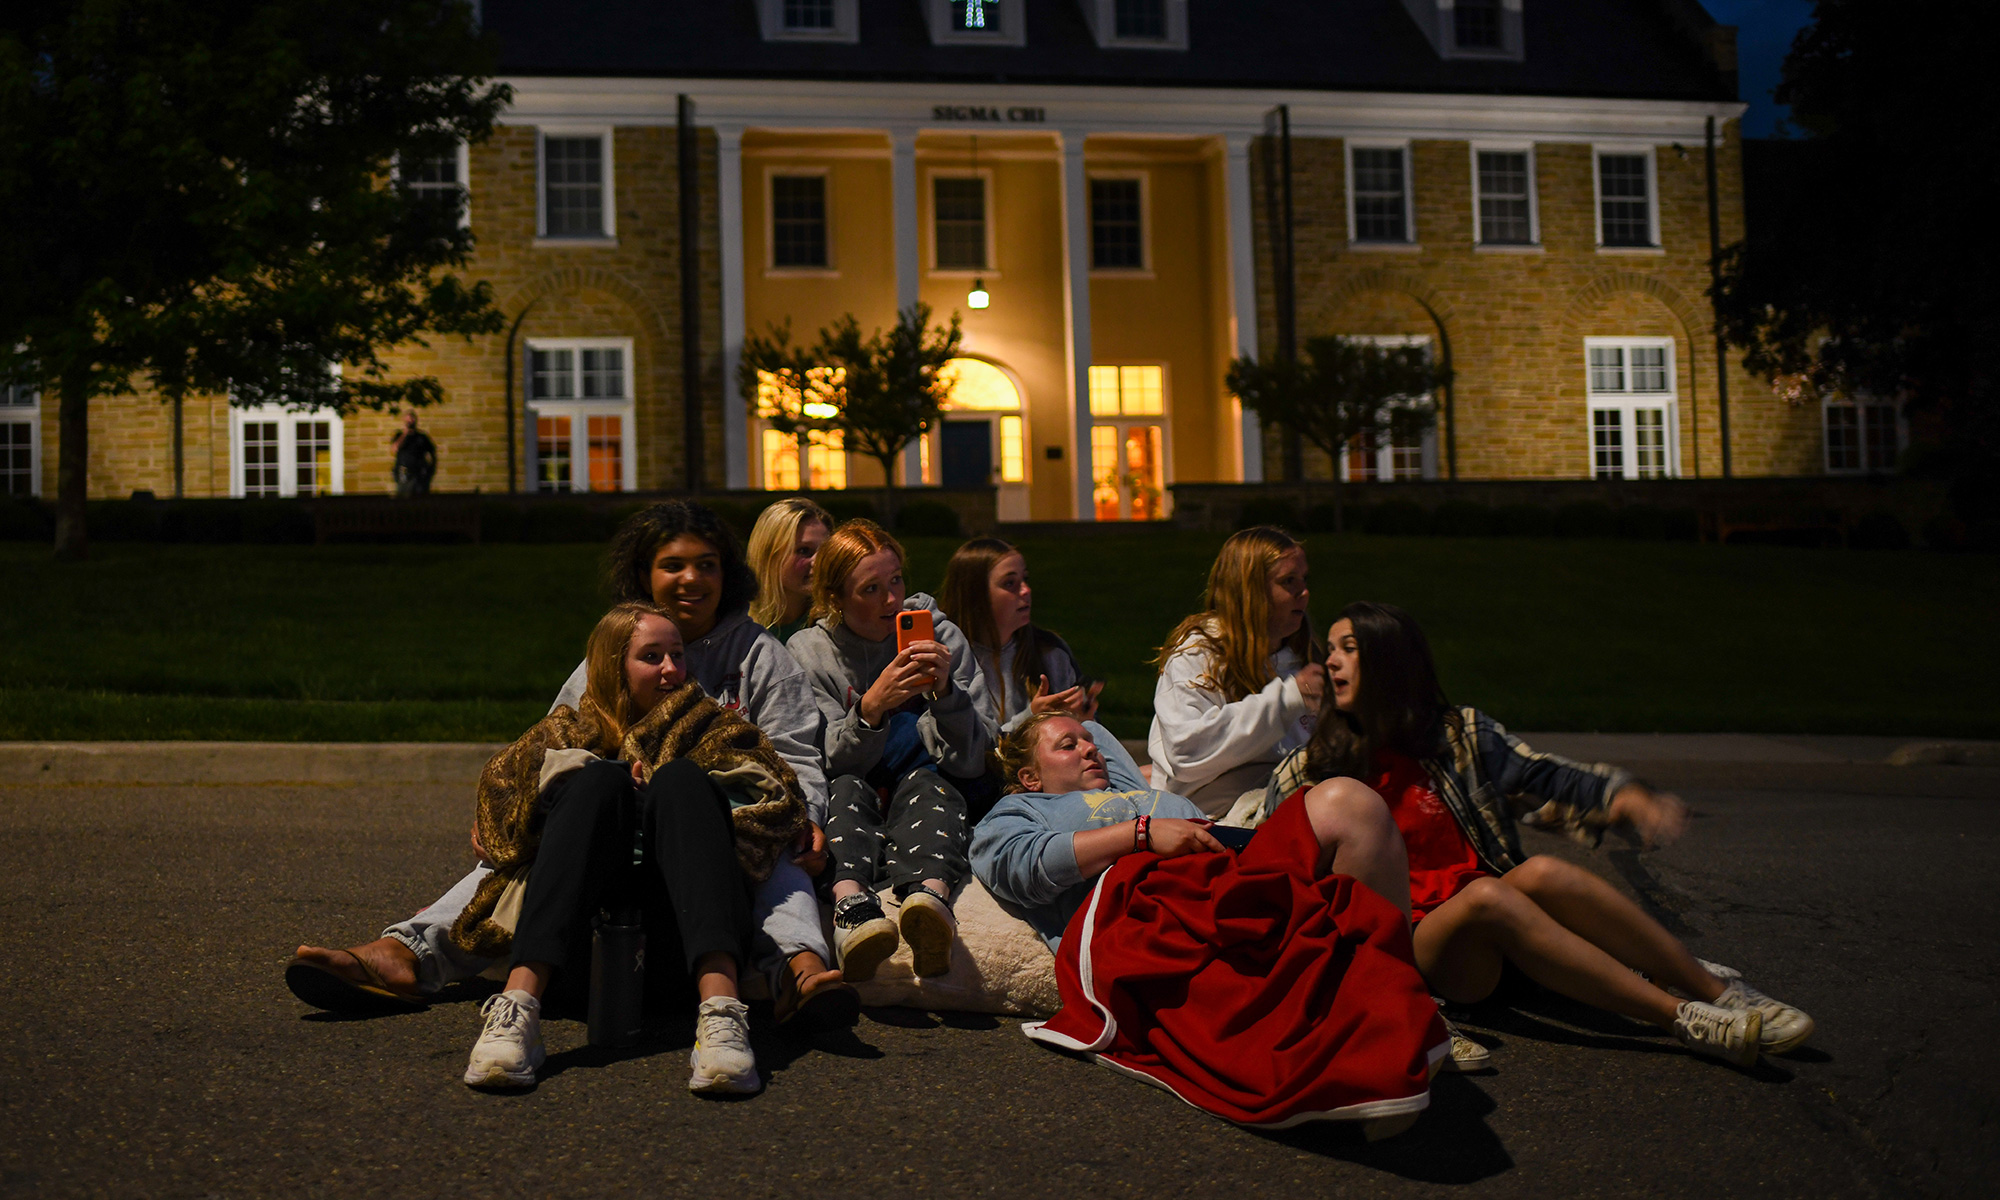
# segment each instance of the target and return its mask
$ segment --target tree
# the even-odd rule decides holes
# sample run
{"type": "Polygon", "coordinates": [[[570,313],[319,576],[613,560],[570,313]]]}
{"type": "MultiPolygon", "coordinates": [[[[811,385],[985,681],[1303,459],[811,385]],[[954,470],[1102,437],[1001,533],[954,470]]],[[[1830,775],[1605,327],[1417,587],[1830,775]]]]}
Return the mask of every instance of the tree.
{"type": "Polygon", "coordinates": [[[487,84],[497,53],[464,0],[345,0],[49,0],[0,8],[0,211],[0,277],[0,381],[39,385],[59,399],[57,554],[71,558],[88,552],[84,513],[90,401],[149,384],[164,401],[196,393],[226,393],[234,404],[349,410],[435,403],[443,392],[433,377],[393,377],[379,352],[436,333],[472,335],[501,328],[488,285],[460,279],[473,245],[457,203],[395,186],[397,159],[443,155],[487,136],[509,90],[487,84]]]}
{"type": "Polygon", "coordinates": [[[930,306],[918,301],[899,313],[896,326],[864,335],[856,318],[848,313],[820,331],[811,348],[793,347],[789,326],[772,326],[767,336],[746,338],[737,380],[746,400],[775,428],[800,438],[803,481],[805,440],[812,431],[841,431],[846,449],[872,457],[882,466],[885,483],[885,519],[893,520],[895,464],[909,443],[938,425],[950,387],[941,369],[958,354],[962,339],[960,315],[954,312],[947,327],[932,327],[930,306]]]}
{"type": "Polygon", "coordinates": [[[1320,336],[1306,341],[1304,361],[1280,357],[1261,364],[1247,356],[1233,360],[1226,376],[1226,386],[1267,424],[1283,425],[1326,453],[1334,464],[1333,479],[1336,532],[1344,529],[1344,500],[1340,461],[1352,446],[1416,437],[1433,426],[1437,417],[1430,393],[1447,383],[1450,371],[1432,364],[1424,346],[1389,347],[1338,336],[1320,336]]]}
{"type": "Polygon", "coordinates": [[[1808,138],[1746,148],[1747,239],[1728,249],[1714,297],[1727,338],[1745,351],[1744,363],[1793,403],[1817,405],[1822,397],[1864,394],[1903,401],[1932,444],[1915,449],[1913,468],[1949,474],[1960,513],[1973,522],[2000,519],[2000,385],[1991,347],[2000,343],[2000,240],[1990,236],[1990,203],[1977,181],[2000,178],[2000,144],[1984,82],[2000,38],[2000,14],[1990,5],[1927,0],[1817,0],[1812,21],[1793,43],[1776,96],[1808,138]]]}

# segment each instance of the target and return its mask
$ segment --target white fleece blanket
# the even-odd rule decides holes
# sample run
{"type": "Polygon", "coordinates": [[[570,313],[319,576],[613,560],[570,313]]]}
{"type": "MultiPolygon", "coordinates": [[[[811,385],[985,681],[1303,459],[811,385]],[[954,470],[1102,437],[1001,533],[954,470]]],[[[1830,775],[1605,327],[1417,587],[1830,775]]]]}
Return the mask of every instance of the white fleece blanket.
{"type": "MultiPolygon", "coordinates": [[[[934,1011],[962,1011],[1037,1017],[1051,1017],[1061,1005],[1053,973],[1054,956],[1030,926],[1005,911],[975,878],[967,883],[952,905],[959,927],[949,974],[921,979],[912,974],[910,949],[904,944],[878,970],[874,979],[856,985],[864,1004],[872,1006],[903,1006],[934,1011]]],[[[898,908],[894,898],[886,889],[879,895],[886,915],[895,920],[898,908]]],[[[829,913],[829,945],[832,938],[829,913]]]]}

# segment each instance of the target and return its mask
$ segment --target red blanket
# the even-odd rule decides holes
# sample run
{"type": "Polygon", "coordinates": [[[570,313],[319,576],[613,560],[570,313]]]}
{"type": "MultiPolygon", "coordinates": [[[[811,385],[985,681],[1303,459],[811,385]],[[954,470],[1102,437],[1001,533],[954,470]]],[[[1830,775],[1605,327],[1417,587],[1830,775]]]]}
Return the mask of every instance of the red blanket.
{"type": "Polygon", "coordinates": [[[1105,873],[1067,928],[1056,961],[1063,1007],[1054,1018],[1024,1027],[1030,1037],[1059,1048],[1093,1053],[1098,1062],[1163,1087],[1198,1108],[1240,1124],[1277,1128],[1312,1120],[1358,1120],[1415,1112],[1428,1106],[1431,1069],[1449,1050],[1448,1037],[1413,959],[1409,931],[1395,906],[1350,876],[1313,877],[1319,849],[1300,796],[1282,804],[1243,851],[1166,858],[1129,854],[1105,873]]]}

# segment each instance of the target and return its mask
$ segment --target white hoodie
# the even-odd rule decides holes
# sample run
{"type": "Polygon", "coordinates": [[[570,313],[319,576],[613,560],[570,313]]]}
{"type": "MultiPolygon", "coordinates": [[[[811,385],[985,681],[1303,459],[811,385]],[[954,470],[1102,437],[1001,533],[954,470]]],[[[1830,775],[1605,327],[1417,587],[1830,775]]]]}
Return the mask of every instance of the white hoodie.
{"type": "Polygon", "coordinates": [[[1294,678],[1305,662],[1295,651],[1285,647],[1269,657],[1267,670],[1272,680],[1257,692],[1225,704],[1221,691],[1205,682],[1215,660],[1198,638],[1189,638],[1167,659],[1157,683],[1148,746],[1155,772],[1152,786],[1187,797],[1211,816],[1224,816],[1244,792],[1262,791],[1280,759],[1309,738],[1315,719],[1315,708],[1302,694],[1294,678]]]}

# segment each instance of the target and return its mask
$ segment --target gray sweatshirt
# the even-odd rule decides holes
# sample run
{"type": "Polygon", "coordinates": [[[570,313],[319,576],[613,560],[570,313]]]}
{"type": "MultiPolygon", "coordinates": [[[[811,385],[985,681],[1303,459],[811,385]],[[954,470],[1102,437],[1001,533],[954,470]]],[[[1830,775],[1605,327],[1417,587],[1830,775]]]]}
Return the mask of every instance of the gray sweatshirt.
{"type": "MultiPolygon", "coordinates": [[[[898,652],[893,636],[877,642],[862,639],[836,617],[816,622],[793,636],[786,647],[808,675],[824,726],[825,765],[828,776],[864,775],[879,762],[887,744],[887,728],[870,727],[861,717],[860,699],[898,652]]],[[[965,778],[984,774],[987,754],[996,741],[995,707],[965,637],[926,593],[907,596],[903,610],[932,610],[936,638],[951,651],[951,686],[939,698],[927,702],[918,728],[928,750],[947,773],[965,778]]]]}
{"type": "MultiPolygon", "coordinates": [[[[827,784],[820,754],[821,718],[807,675],[783,646],[743,611],[722,617],[709,633],[686,644],[686,669],[707,695],[725,707],[735,709],[764,732],[779,755],[795,770],[813,822],[826,824],[827,784]]],[[[565,683],[554,704],[577,707],[584,693],[586,664],[580,663],[565,683]]]]}
{"type": "MultiPolygon", "coordinates": [[[[981,652],[976,655],[984,669],[991,667],[994,673],[988,680],[989,691],[997,702],[1003,695],[1005,715],[998,725],[1002,733],[1011,732],[1025,721],[1030,711],[1030,695],[1013,676],[1013,664],[1019,650],[1020,638],[1018,634],[993,657],[981,652]]],[[[1056,647],[1044,650],[1039,673],[1048,677],[1048,695],[1066,690],[1081,681],[1081,673],[1069,648],[1060,638],[1052,637],[1056,647]]]]}
{"type": "Polygon", "coordinates": [[[1015,907],[1053,950],[1075,912],[1085,903],[1093,885],[1079,869],[1074,843],[1076,833],[1129,821],[1138,816],[1191,819],[1204,815],[1189,799],[1148,787],[1135,762],[1115,736],[1094,721],[1085,724],[1104,755],[1111,785],[1107,790],[1058,794],[1020,793],[1004,796],[974,830],[969,853],[975,875],[993,896],[1015,907]]]}

